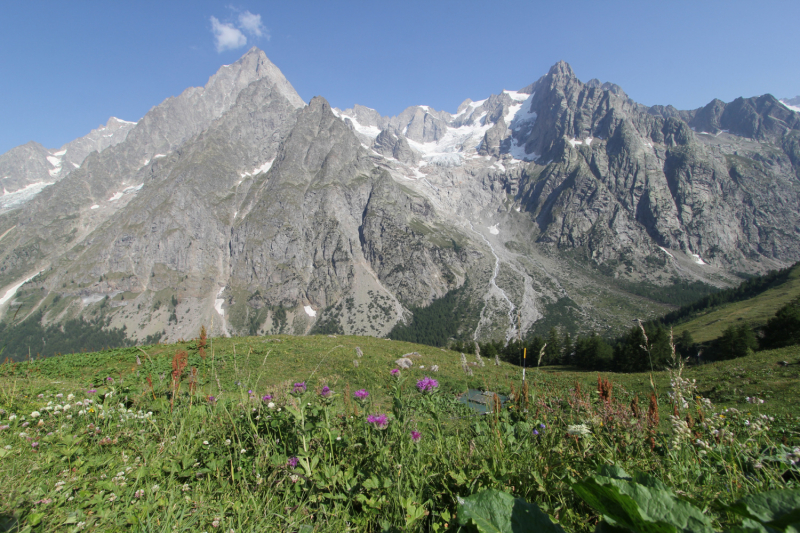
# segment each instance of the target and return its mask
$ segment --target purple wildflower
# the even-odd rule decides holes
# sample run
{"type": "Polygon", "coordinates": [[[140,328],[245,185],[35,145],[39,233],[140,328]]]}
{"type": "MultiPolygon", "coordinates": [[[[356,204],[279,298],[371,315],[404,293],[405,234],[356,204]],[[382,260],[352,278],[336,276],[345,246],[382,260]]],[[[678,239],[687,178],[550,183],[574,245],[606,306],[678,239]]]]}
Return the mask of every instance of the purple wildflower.
{"type": "Polygon", "coordinates": [[[97,392],[96,389],[89,389],[88,391],[87,389],[87,394],[93,394],[97,392]]]}
{"type": "Polygon", "coordinates": [[[289,468],[294,468],[297,466],[298,462],[298,458],[296,457],[291,457],[287,462],[287,466],[291,467],[289,468]]]}
{"type": "Polygon", "coordinates": [[[307,389],[306,384],[305,382],[296,382],[298,383],[294,383],[294,387],[292,393],[297,394],[301,394],[305,393],[307,389]]]}
{"type": "Polygon", "coordinates": [[[208,402],[211,404],[215,404],[216,402],[216,398],[213,396],[208,396],[208,402]]]}
{"type": "Polygon", "coordinates": [[[536,436],[540,435],[539,434],[539,433],[535,428],[533,431],[533,435],[536,436]]]}
{"type": "Polygon", "coordinates": [[[411,438],[413,442],[418,442],[421,438],[421,433],[417,431],[411,431],[411,438]]]}
{"type": "Polygon", "coordinates": [[[333,392],[327,385],[322,388],[321,393],[320,393],[322,397],[327,398],[329,398],[332,394],[333,392]]]}
{"type": "Polygon", "coordinates": [[[421,393],[426,391],[431,392],[439,386],[438,381],[427,376],[417,382],[417,387],[421,393]]]}
{"type": "Polygon", "coordinates": [[[383,414],[379,414],[375,415],[368,415],[367,422],[375,425],[376,428],[380,429],[384,429],[388,424],[388,420],[387,415],[383,414]]]}
{"type": "Polygon", "coordinates": [[[545,427],[547,426],[543,423],[540,423],[540,427],[543,429],[547,428],[545,427]]]}
{"type": "Polygon", "coordinates": [[[266,403],[267,402],[271,401],[273,398],[271,394],[267,394],[263,396],[262,397],[262,401],[266,403]]]}
{"type": "Polygon", "coordinates": [[[38,446],[39,443],[38,442],[34,442],[31,444],[33,448],[39,447],[38,446]]]}
{"type": "Polygon", "coordinates": [[[396,368],[395,368],[390,371],[390,372],[392,376],[395,376],[399,374],[400,372],[400,370],[396,368]]]}
{"type": "Polygon", "coordinates": [[[358,399],[362,400],[366,399],[369,395],[369,392],[364,389],[361,389],[354,392],[354,396],[358,399]]]}

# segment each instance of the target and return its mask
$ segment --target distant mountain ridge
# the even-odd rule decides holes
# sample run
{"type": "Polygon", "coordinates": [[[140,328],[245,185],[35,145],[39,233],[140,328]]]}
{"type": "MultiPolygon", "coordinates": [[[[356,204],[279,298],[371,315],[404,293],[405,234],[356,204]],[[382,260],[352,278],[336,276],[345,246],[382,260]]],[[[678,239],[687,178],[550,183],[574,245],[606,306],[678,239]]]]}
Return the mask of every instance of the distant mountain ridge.
{"type": "MultiPolygon", "coordinates": [[[[668,309],[659,287],[723,287],[737,283],[737,274],[778,268],[800,260],[800,115],[770,95],[712,103],[692,111],[636,104],[615,84],[579,81],[568,64],[561,61],[528,87],[462,103],[454,114],[416,105],[391,118],[363,106],[339,111],[319,96],[306,104],[262,51],[254,48],[232,65],[222,67],[203,88],[191,88],[155,107],[136,123],[108,123],[115,141],[102,148],[99,130],[66,146],[60,179],[0,213],[0,292],[40,274],[4,297],[0,310],[14,308],[18,321],[41,310],[43,324],[59,323],[74,317],[104,317],[108,327],[124,327],[134,341],[163,331],[166,339],[191,338],[205,324],[216,334],[326,331],[384,336],[397,324],[411,320],[410,311],[458,289],[460,339],[504,339],[533,332],[556,320],[570,331],[623,331],[633,318],[652,316],[668,309]]],[[[55,156],[38,145],[25,145],[0,156],[0,162],[31,152],[40,161],[55,156]]],[[[34,172],[53,171],[42,163],[34,172]]]]}

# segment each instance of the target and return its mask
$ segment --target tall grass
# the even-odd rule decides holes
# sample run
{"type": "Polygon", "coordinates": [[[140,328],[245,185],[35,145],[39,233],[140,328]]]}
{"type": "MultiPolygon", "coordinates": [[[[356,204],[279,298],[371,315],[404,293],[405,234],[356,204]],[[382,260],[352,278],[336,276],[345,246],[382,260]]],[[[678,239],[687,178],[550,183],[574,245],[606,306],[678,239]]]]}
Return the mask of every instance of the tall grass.
{"type": "MultiPolygon", "coordinates": [[[[0,512],[7,530],[78,531],[442,531],[455,528],[456,500],[491,486],[535,503],[569,531],[592,531],[599,517],[574,494],[572,485],[607,464],[652,474],[712,516],[718,529],[734,523],[721,506],[749,493],[797,486],[800,436],[796,425],[777,433],[755,397],[749,412],[715,407],[684,374],[677,359],[669,390],[643,399],[599,375],[597,391],[537,372],[533,383],[505,383],[511,394],[504,405],[494,396],[490,413],[482,416],[461,403],[436,380],[421,381],[420,369],[355,374],[352,380],[337,379],[327,371],[330,359],[343,349],[348,359],[353,353],[339,344],[315,355],[314,365],[287,381],[258,388],[263,378],[252,370],[265,367],[271,352],[220,358],[209,345],[210,355],[174,355],[174,364],[147,356],[124,372],[93,381],[93,388],[55,383],[19,366],[0,382],[0,479],[0,512]],[[218,377],[221,365],[234,372],[234,387],[218,377]],[[670,411],[670,419],[659,424],[657,402],[670,411]]],[[[456,355],[451,365],[460,372],[460,361],[456,355]]],[[[291,359],[280,363],[292,369],[291,359]]]]}

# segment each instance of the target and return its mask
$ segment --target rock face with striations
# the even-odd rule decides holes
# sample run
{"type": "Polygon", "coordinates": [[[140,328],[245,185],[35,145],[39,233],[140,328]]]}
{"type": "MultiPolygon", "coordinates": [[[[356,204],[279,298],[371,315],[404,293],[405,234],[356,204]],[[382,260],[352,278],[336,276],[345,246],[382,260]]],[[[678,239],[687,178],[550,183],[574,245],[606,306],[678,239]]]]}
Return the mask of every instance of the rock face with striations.
{"type": "MultiPolygon", "coordinates": [[[[224,67],[209,79],[205,87],[188,89],[179,96],[169,98],[149,111],[127,134],[123,142],[89,155],[78,168],[25,204],[25,210],[0,215],[0,232],[15,227],[0,243],[0,286],[43,268],[91,233],[128,202],[140,186],[171,172],[174,160],[171,154],[191,138],[206,130],[212,123],[229,111],[242,91],[254,82],[263,80],[294,108],[303,107],[303,102],[288,82],[262,51],[254,48],[235,63],[224,67]]],[[[237,165],[246,165],[248,161],[238,161],[237,165]]]]}
{"type": "Polygon", "coordinates": [[[203,88],[191,88],[155,107],[136,124],[111,119],[106,126],[53,152],[31,142],[0,156],[0,172],[14,172],[0,217],[0,291],[42,272],[8,299],[23,318],[40,312],[45,325],[77,317],[102,317],[110,327],[124,327],[136,341],[164,332],[167,340],[194,337],[204,324],[215,334],[303,333],[316,332],[383,335],[412,316],[410,312],[456,290],[458,336],[465,339],[507,339],[558,323],[575,332],[596,329],[614,332],[629,327],[631,317],[649,316],[667,309],[662,301],[640,297],[655,286],[695,282],[719,286],[735,283],[738,272],[761,272],[800,260],[800,115],[769,95],[712,103],[696,111],[636,104],[616,84],[579,80],[564,61],[528,87],[461,103],[455,114],[415,105],[392,118],[360,105],[342,112],[318,97],[306,105],[264,53],[254,48],[232,65],[222,67],[203,88]],[[29,187],[43,173],[53,178],[43,186],[29,187]]]}
{"type": "Polygon", "coordinates": [[[740,99],[728,105],[717,101],[688,115],[689,122],[649,112],[622,94],[580,83],[566,64],[561,62],[530,88],[535,94],[531,104],[539,116],[531,133],[514,141],[552,163],[533,175],[525,173],[520,183],[523,204],[534,216],[541,233],[537,240],[565,247],[584,247],[600,262],[626,252],[644,258],[652,249],[652,244],[697,255],[733,269],[747,270],[748,263],[759,256],[770,266],[800,256],[800,240],[797,233],[800,190],[796,176],[796,150],[800,121],[797,116],[768,95],[755,99],[740,99]],[[756,140],[771,140],[779,150],[762,150],[756,140]],[[700,135],[694,130],[710,130],[700,135]]]}

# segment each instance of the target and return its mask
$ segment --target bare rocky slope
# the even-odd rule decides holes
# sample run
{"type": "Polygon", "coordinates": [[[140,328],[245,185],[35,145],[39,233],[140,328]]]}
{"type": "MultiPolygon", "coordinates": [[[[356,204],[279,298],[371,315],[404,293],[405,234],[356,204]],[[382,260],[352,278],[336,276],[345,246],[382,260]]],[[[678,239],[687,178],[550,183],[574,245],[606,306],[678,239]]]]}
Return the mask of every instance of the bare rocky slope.
{"type": "MultiPolygon", "coordinates": [[[[195,337],[201,325],[211,326],[214,334],[331,331],[383,336],[419,308],[459,288],[460,337],[504,339],[559,324],[573,331],[619,331],[635,319],[663,311],[680,296],[735,283],[743,273],[761,272],[800,260],[800,115],[770,95],[711,104],[695,111],[637,105],[616,84],[580,81],[563,61],[529,87],[463,103],[454,114],[417,105],[392,118],[367,108],[334,109],[320,96],[306,105],[262,51],[253,48],[235,64],[221,68],[204,88],[192,88],[154,108],[137,123],[107,124],[121,133],[105,146],[80,138],[58,156],[72,168],[53,183],[0,212],[0,310],[17,323],[40,312],[44,323],[59,323],[73,317],[102,318],[109,327],[124,327],[136,341],[163,331],[167,340],[195,337]]],[[[33,178],[25,177],[20,161],[28,156],[31,173],[51,172],[43,162],[53,153],[31,142],[0,157],[20,189],[33,178]]]]}

